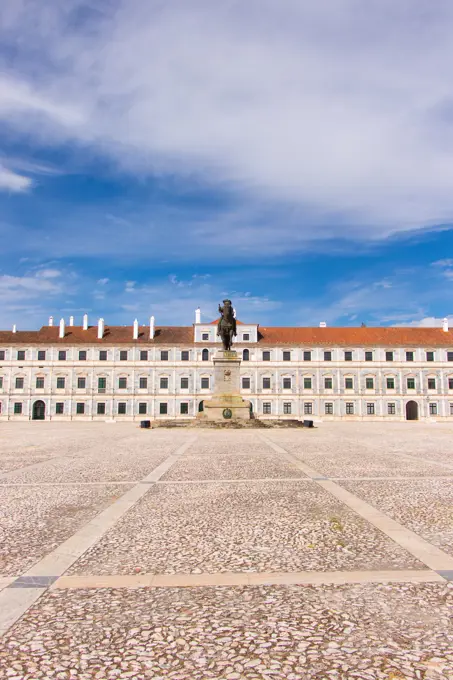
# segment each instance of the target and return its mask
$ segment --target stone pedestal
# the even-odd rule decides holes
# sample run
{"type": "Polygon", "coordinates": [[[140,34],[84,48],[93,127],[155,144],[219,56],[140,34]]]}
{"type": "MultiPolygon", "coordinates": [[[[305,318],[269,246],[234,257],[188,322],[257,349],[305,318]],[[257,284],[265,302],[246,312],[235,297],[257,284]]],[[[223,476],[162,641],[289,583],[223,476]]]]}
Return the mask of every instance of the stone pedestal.
{"type": "Polygon", "coordinates": [[[240,368],[241,360],[238,356],[236,351],[228,351],[222,350],[217,352],[213,359],[214,367],[214,393],[211,399],[204,401],[204,411],[198,416],[208,420],[226,420],[237,419],[246,420],[250,419],[250,402],[242,398],[240,394],[240,368]]]}

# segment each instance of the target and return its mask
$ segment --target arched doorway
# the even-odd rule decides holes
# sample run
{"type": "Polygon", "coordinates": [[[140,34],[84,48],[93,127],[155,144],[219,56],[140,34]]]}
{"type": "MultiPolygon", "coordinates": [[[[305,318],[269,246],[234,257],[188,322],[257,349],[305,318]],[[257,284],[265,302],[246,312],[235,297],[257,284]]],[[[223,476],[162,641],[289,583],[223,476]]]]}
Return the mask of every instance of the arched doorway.
{"type": "Polygon", "coordinates": [[[35,420],[45,420],[45,403],[41,400],[39,400],[34,403],[33,408],[32,419],[35,420]]]}
{"type": "Polygon", "coordinates": [[[406,420],[418,420],[418,406],[417,402],[413,401],[410,401],[406,403],[406,420]]]}
{"type": "Polygon", "coordinates": [[[200,401],[198,408],[199,413],[204,411],[204,401],[200,401]]]}

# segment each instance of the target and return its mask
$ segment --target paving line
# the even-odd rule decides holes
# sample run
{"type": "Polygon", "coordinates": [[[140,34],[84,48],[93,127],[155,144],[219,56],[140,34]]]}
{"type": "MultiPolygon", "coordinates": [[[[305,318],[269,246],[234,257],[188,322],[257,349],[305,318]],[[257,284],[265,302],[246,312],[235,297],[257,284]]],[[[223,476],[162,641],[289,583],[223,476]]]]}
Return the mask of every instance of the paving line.
{"type": "Polygon", "coordinates": [[[213,479],[187,480],[160,480],[156,483],[159,485],[183,485],[206,484],[244,483],[252,484],[256,482],[258,483],[284,482],[294,482],[298,483],[300,482],[309,483],[313,481],[311,478],[305,477],[276,478],[268,477],[269,478],[227,479],[221,479],[223,478],[213,479]]]}
{"type": "Polygon", "coordinates": [[[432,570],[448,573],[453,570],[453,557],[438,548],[376,508],[345,489],[331,479],[323,478],[321,474],[298,459],[292,454],[262,435],[259,436],[278,453],[297,465],[300,469],[312,478],[317,484],[382,532],[432,570]]]}
{"type": "Polygon", "coordinates": [[[66,486],[66,487],[79,486],[93,486],[116,485],[135,485],[141,483],[142,480],[110,480],[106,481],[102,481],[58,482],[29,482],[23,483],[19,482],[15,483],[0,483],[0,487],[37,487],[35,486],[43,487],[66,486]]]}
{"type": "Polygon", "coordinates": [[[158,481],[197,439],[196,434],[182,445],[138,484],[130,489],[111,505],[105,509],[68,539],[25,572],[17,579],[0,591],[0,635],[4,634],[33,604],[45,591],[49,585],[59,577],[92,546],[101,539],[104,534],[149,491],[149,483],[158,481]]]}
{"type": "Polygon", "coordinates": [[[331,476],[327,475],[328,479],[334,481],[346,481],[350,482],[359,481],[426,481],[449,480],[453,480],[453,475],[433,476],[422,476],[424,477],[413,475],[409,476],[374,476],[352,477],[331,476]]]}
{"type": "Polygon", "coordinates": [[[64,576],[58,579],[51,585],[51,589],[140,588],[144,587],[161,588],[191,587],[240,586],[311,584],[315,585],[336,584],[391,583],[420,583],[445,582],[441,576],[430,570],[381,570],[369,571],[348,571],[318,572],[313,571],[291,572],[232,572],[189,574],[159,574],[64,576]]]}

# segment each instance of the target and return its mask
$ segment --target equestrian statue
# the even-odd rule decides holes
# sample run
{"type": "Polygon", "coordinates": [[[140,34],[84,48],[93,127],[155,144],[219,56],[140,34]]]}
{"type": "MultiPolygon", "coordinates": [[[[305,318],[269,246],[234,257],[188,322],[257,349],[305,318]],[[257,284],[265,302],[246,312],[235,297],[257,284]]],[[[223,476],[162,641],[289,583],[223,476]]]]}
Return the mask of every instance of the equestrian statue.
{"type": "Polygon", "coordinates": [[[223,306],[219,305],[219,311],[221,315],[218,324],[217,331],[217,335],[221,337],[224,349],[227,351],[231,350],[233,342],[233,336],[237,336],[236,325],[236,321],[232,305],[231,300],[227,299],[223,301],[223,306]]]}

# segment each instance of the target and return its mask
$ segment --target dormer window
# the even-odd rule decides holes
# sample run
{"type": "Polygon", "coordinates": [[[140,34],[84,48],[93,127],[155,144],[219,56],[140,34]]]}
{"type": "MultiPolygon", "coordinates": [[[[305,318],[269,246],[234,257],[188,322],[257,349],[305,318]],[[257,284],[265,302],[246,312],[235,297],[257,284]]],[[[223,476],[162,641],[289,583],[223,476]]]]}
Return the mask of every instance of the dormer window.
{"type": "Polygon", "coordinates": [[[243,341],[249,341],[250,339],[250,337],[249,333],[244,333],[242,336],[243,341]]]}
{"type": "Polygon", "coordinates": [[[202,341],[209,341],[209,333],[202,333],[202,341]]]}

